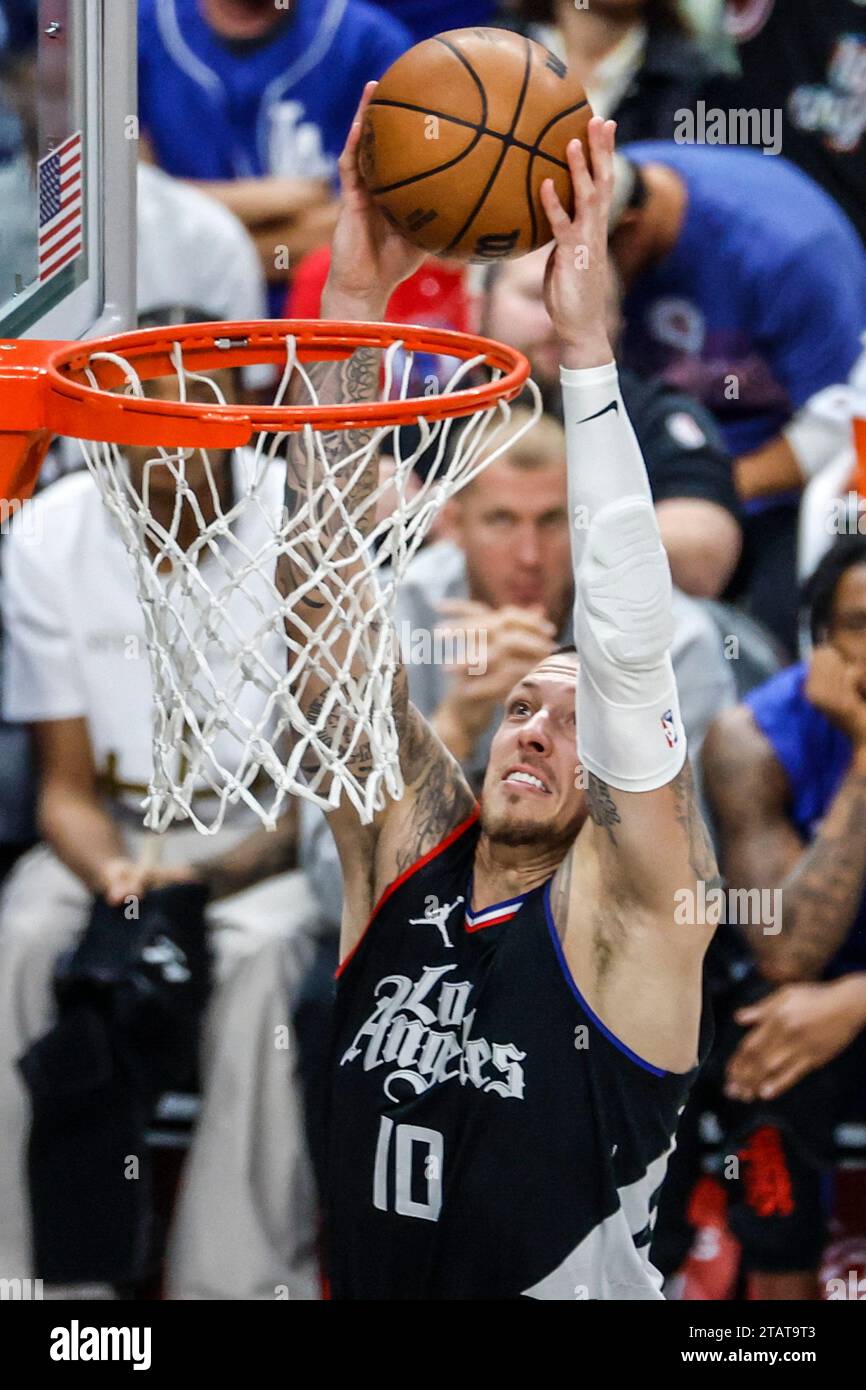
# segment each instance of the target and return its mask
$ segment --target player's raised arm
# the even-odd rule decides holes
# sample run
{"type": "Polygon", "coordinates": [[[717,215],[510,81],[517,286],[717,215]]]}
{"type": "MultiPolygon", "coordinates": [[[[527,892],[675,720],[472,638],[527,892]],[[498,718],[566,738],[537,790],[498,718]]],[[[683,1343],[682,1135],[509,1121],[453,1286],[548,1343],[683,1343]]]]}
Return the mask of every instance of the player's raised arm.
{"type": "Polygon", "coordinates": [[[670,921],[675,891],[717,875],[713,853],[695,799],[670,652],[672,629],[670,572],[659,534],[644,462],[620,394],[617,370],[605,328],[608,214],[613,184],[614,123],[594,118],[589,127],[591,173],[578,140],[567,151],[575,190],[575,216],[567,215],[548,180],[542,196],[557,241],[546,274],[546,303],[563,345],[561,372],[567,442],[575,592],[575,632],[580,660],[577,701],[578,755],[588,777],[588,802],[603,884],[670,921]]]}
{"type": "MultiPolygon", "coordinates": [[[[439,840],[469,811],[475,802],[457,764],[409,702],[406,672],[399,666],[395,676],[393,702],[406,793],[399,803],[389,802],[371,827],[362,828],[356,812],[346,801],[329,817],[340,853],[347,893],[355,905],[354,922],[360,925],[382,887],[439,840]]],[[[340,161],[342,200],[331,249],[330,269],[322,300],[321,317],[334,321],[382,322],[393,290],[419,267],[425,256],[398,234],[375,206],[360,176],[357,155],[364,113],[377,84],[368,83],[340,161]]],[[[356,571],[358,603],[375,603],[375,577],[368,576],[355,539],[346,527],[346,518],[352,517],[355,531],[370,532],[375,520],[373,507],[357,511],[378,484],[378,455],[371,450],[365,466],[346,493],[341,507],[324,509],[320,524],[335,531],[334,561],[340,563],[340,527],[345,531],[345,557],[340,569],[342,584],[350,584],[356,571]]],[[[360,347],[347,360],[314,364],[308,371],[320,403],[369,402],[378,399],[381,350],[360,347]]],[[[290,635],[303,645],[306,630],[333,621],[333,605],[325,580],[321,588],[306,588],[297,601],[300,622],[293,632],[291,618],[286,620],[290,635]]],[[[289,446],[285,507],[291,515],[308,493],[309,470],[321,465],[317,457],[310,457],[302,439],[294,437],[289,446]]],[[[371,430],[325,435],[322,441],[325,459],[337,463],[369,443],[371,430]]],[[[290,593],[309,578],[302,565],[285,555],[279,562],[276,579],[284,594],[290,593]]],[[[314,724],[327,692],[323,676],[306,679],[303,694],[305,716],[314,724]]],[[[370,768],[371,751],[367,742],[361,739],[347,766],[362,780],[370,768]]],[[[353,633],[348,628],[330,642],[331,653],[340,667],[347,660],[353,633]]]]}

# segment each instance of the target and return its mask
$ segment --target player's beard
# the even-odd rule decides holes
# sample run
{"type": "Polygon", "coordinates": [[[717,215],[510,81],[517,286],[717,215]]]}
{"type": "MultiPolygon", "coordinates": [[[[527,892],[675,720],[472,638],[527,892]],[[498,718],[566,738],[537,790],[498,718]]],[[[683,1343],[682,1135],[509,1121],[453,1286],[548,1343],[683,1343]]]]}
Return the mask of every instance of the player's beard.
{"type": "Polygon", "coordinates": [[[491,843],[511,847],[544,845],[551,848],[560,843],[564,853],[575,840],[586,817],[586,808],[582,806],[564,826],[558,828],[549,822],[514,819],[508,812],[495,813],[491,811],[482,799],[480,822],[482,831],[491,843]]]}

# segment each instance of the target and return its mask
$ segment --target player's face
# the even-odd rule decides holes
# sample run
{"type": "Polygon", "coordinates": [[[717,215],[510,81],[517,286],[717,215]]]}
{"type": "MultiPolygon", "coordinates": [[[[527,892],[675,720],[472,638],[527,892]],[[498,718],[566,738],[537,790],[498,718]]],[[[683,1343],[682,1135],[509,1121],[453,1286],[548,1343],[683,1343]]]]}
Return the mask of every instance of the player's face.
{"type": "Polygon", "coordinates": [[[482,794],[482,827],[491,840],[506,844],[571,844],[586,817],[586,798],[578,774],[575,704],[578,659],[572,654],[560,654],[550,657],[529,672],[507,697],[502,723],[493,741],[482,794]]]}
{"type": "Polygon", "coordinates": [[[549,246],[502,265],[489,296],[485,314],[485,330],[490,337],[504,342],[526,354],[532,365],[533,376],[543,393],[555,388],[558,382],[560,359],[560,345],[544,302],[543,290],[545,269],[550,253],[549,246]]]}
{"type": "MultiPolygon", "coordinates": [[[[561,347],[544,301],[544,278],[551,250],[549,246],[515,260],[502,264],[485,306],[483,329],[489,336],[507,343],[525,354],[531,363],[533,378],[547,400],[558,392],[561,347]]],[[[621,285],[614,269],[611,265],[606,310],[607,329],[610,341],[615,348],[621,336],[621,285]]]]}
{"type": "Polygon", "coordinates": [[[850,567],[841,577],[834,596],[830,641],[843,657],[857,668],[860,674],[861,693],[866,697],[866,565],[860,564],[850,567]]]}
{"type": "Polygon", "coordinates": [[[532,471],[516,468],[505,458],[494,463],[478,477],[464,495],[459,496],[453,513],[456,538],[466,554],[470,596],[497,609],[510,604],[521,607],[542,606],[550,619],[559,627],[570,601],[572,586],[565,461],[556,459],[532,471]]]}

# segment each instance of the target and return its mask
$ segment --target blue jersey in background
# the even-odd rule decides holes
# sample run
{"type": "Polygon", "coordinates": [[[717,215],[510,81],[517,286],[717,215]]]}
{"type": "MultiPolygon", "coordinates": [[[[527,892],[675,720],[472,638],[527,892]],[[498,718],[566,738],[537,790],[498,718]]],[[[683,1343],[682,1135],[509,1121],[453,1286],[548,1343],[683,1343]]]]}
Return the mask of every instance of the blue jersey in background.
{"type": "Polygon", "coordinates": [[[844,381],[860,351],[859,337],[866,325],[866,256],[854,228],[833,200],[814,182],[785,160],[748,150],[668,142],[640,142],[623,148],[636,163],[658,162],[673,168],[685,182],[688,201],[683,228],[674,248],[662,262],[642,275],[625,299],[624,360],[644,373],[659,373],[709,406],[721,425],[730,451],[736,456],[768,443],[808,398],[828,385],[844,381]]]}
{"type": "Polygon", "coordinates": [[[435,34],[452,29],[492,24],[497,7],[495,0],[377,0],[378,4],[400,20],[412,33],[414,42],[418,42],[435,34]]]}
{"type": "Polygon", "coordinates": [[[411,36],[395,19],[365,0],[297,0],[266,40],[233,44],[217,36],[202,16],[198,0],[139,0],[139,102],[142,127],[152,142],[158,164],[173,176],[204,180],[219,180],[272,174],[289,177],[331,177],[366,81],[379,77],[411,43],[411,36]]]}
{"type": "MultiPolygon", "coordinates": [[[[807,843],[812,840],[850,766],[852,755],[851,740],[807,700],[804,691],[807,667],[802,663],[784,669],[747,695],[744,702],[751,711],[757,725],[770,744],[786,775],[791,795],[790,818],[796,829],[807,843]]],[[[825,969],[824,978],[834,978],[847,972],[866,970],[866,898],[865,894],[846,940],[825,969]]]]}

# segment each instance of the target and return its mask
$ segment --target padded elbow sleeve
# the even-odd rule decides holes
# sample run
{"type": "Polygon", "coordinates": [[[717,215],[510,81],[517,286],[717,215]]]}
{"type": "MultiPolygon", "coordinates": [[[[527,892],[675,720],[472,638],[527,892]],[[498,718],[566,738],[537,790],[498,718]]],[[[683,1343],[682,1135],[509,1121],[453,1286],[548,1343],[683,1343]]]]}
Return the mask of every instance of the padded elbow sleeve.
{"type": "Polygon", "coordinates": [[[575,589],[575,638],[580,659],[577,704],[578,755],[587,770],[617,789],[637,792],[654,790],[673,779],[685,763],[686,744],[670,653],[672,640],[671,581],[667,558],[661,543],[643,457],[623,403],[614,363],[599,367],[561,373],[567,441],[575,589]]]}
{"type": "Polygon", "coordinates": [[[617,789],[636,792],[653,790],[675,778],[685,762],[686,744],[670,653],[672,634],[670,571],[659,537],[652,503],[634,494],[603,507],[591,521],[577,578],[575,631],[580,660],[577,705],[578,749],[582,764],[590,772],[617,789]]]}

